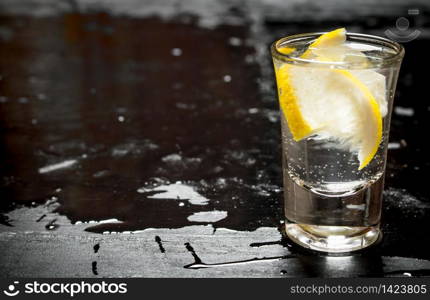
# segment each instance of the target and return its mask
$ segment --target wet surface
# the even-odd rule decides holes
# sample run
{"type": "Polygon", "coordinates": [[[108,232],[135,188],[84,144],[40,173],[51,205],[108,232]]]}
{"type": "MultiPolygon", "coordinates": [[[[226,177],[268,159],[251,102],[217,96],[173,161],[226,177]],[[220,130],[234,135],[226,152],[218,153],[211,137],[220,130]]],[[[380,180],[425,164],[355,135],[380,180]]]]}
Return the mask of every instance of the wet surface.
{"type": "Polygon", "coordinates": [[[109,266],[121,255],[161,259],[148,273],[129,273],[125,266],[100,274],[104,276],[259,276],[395,276],[407,273],[413,276],[428,276],[430,253],[425,245],[429,243],[430,192],[426,186],[430,165],[427,155],[430,149],[426,139],[430,106],[424,99],[426,84],[416,61],[425,61],[428,45],[428,10],[423,9],[418,24],[422,33],[421,38],[405,44],[406,54],[399,80],[392,123],[384,200],[383,228],[384,238],[380,244],[368,251],[344,258],[321,256],[292,247],[282,237],[282,176],[280,164],[280,125],[268,45],[277,38],[291,33],[330,29],[345,24],[350,30],[382,35],[388,24],[393,24],[398,15],[374,17],[371,23],[368,15],[358,16],[354,22],[333,17],[314,21],[309,17],[302,20],[288,19],[269,9],[244,7],[233,2],[224,8],[226,13],[208,25],[196,11],[186,13],[186,8],[166,19],[162,15],[120,16],[102,7],[80,13],[69,7],[48,17],[11,13],[0,18],[0,244],[12,245],[0,262],[6,271],[3,275],[22,276],[26,270],[40,276],[37,244],[18,255],[29,260],[27,266],[12,266],[14,247],[43,240],[42,247],[56,246],[59,268],[65,270],[68,263],[61,259],[71,246],[77,254],[87,251],[74,244],[67,246],[62,238],[71,235],[93,252],[75,261],[91,264],[90,268],[53,272],[52,276],[81,276],[101,273],[101,260],[109,266]],[[101,239],[110,243],[122,240],[113,254],[99,253],[101,239]],[[270,237],[258,233],[261,228],[272,228],[270,237]],[[196,245],[190,238],[202,235],[206,238],[196,245]],[[171,263],[157,255],[170,255],[171,263]],[[101,258],[92,262],[95,253],[101,258]],[[151,245],[141,244],[139,237],[151,245]],[[341,259],[345,267],[337,267],[341,259]]]}

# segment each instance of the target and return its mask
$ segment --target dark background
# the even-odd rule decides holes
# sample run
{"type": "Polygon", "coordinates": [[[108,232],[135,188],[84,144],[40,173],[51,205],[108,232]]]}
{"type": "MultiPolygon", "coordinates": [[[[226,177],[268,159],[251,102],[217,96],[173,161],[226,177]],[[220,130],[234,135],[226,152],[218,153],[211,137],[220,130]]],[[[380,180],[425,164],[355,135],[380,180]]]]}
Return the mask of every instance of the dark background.
{"type": "Polygon", "coordinates": [[[430,194],[427,184],[430,169],[428,137],[429,102],[427,81],[430,8],[429,1],[268,1],[132,1],[53,1],[10,1],[0,0],[0,252],[1,276],[68,277],[78,276],[195,277],[294,277],[429,276],[430,194]],[[398,83],[392,120],[384,197],[383,240],[369,250],[346,257],[329,257],[296,249],[282,238],[282,184],[279,113],[269,50],[270,43],[283,36],[295,33],[330,30],[344,26],[350,31],[386,36],[386,29],[403,41],[419,32],[418,38],[403,43],[406,53],[398,83]],[[211,268],[195,270],[192,263],[201,261],[211,268]],[[400,21],[401,16],[409,21],[409,28],[399,27],[400,21]]]}

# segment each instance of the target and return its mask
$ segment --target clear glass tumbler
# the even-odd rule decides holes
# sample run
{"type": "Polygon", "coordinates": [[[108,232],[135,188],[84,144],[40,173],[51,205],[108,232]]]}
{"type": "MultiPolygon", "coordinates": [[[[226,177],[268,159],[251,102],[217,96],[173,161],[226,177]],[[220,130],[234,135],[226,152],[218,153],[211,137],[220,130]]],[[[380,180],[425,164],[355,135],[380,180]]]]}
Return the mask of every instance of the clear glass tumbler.
{"type": "Polygon", "coordinates": [[[275,71],[282,118],[282,154],[286,226],[286,234],[296,243],[304,247],[323,252],[350,252],[367,247],[379,239],[381,234],[379,227],[381,215],[382,197],[392,105],[399,70],[405,50],[399,44],[384,38],[361,34],[347,33],[342,49],[349,59],[344,60],[308,59],[304,54],[312,43],[324,33],[311,33],[285,37],[272,44],[271,50],[275,71]],[[296,137],[306,131],[307,135],[296,137]]]}

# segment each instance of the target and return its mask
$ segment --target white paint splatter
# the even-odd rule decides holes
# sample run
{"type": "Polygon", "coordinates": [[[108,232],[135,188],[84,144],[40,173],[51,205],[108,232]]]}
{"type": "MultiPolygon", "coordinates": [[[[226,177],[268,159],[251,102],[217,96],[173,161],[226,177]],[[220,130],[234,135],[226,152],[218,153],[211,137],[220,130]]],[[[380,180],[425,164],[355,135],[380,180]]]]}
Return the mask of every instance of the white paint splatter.
{"type": "Polygon", "coordinates": [[[68,160],[58,163],[45,166],[38,169],[38,172],[41,174],[52,172],[61,169],[68,168],[77,163],[77,160],[73,160],[75,159],[71,160],[68,160]]]}
{"type": "Polygon", "coordinates": [[[215,211],[210,211],[200,212],[194,213],[187,218],[189,222],[203,222],[214,223],[226,218],[227,216],[227,212],[225,211],[221,211],[213,210],[215,211]]]}

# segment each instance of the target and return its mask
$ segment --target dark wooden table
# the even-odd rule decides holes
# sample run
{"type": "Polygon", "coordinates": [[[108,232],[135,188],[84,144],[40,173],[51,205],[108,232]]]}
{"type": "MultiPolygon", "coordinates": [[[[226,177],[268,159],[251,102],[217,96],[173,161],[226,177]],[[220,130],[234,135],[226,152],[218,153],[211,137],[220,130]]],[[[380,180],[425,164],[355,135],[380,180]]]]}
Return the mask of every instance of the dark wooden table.
{"type": "Polygon", "coordinates": [[[428,101],[428,76],[421,72],[428,65],[429,29],[429,6],[427,1],[360,1],[355,8],[342,1],[313,2],[299,1],[237,1],[223,2],[167,1],[160,4],[127,0],[109,4],[95,1],[2,1],[0,5],[0,266],[2,277],[297,277],[430,276],[430,194],[427,184],[430,170],[428,136],[430,105],[428,101]],[[268,47],[275,39],[292,33],[327,30],[342,26],[352,31],[383,35],[402,16],[409,17],[411,29],[420,30],[419,38],[404,44],[406,55],[399,80],[393,116],[384,198],[383,226],[384,238],[376,247],[350,256],[325,256],[292,247],[282,234],[282,185],[279,114],[268,47]],[[420,15],[408,15],[408,8],[419,8],[420,15]]]}

